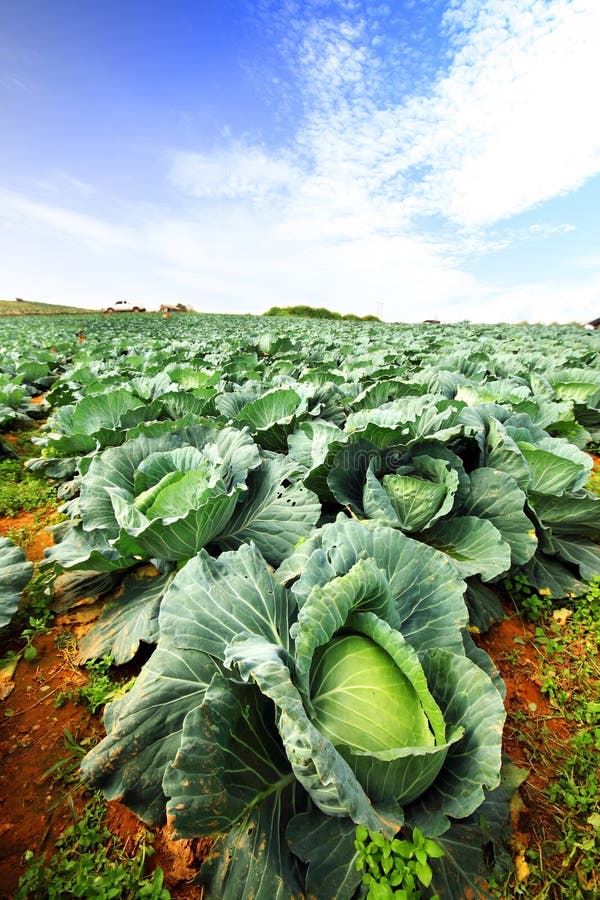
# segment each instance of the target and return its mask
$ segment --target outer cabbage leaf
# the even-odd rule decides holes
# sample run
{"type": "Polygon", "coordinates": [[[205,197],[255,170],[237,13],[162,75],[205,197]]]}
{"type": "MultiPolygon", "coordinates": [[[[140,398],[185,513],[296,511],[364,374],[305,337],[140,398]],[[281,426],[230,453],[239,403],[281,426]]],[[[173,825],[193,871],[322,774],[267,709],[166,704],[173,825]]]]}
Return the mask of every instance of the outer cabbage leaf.
{"type": "Polygon", "coordinates": [[[506,431],[503,425],[493,417],[489,416],[486,419],[485,451],[485,466],[502,471],[514,479],[522,491],[526,491],[530,481],[530,474],[529,469],[521,451],[514,440],[506,431]]]}
{"type": "Polygon", "coordinates": [[[159,638],[158,615],[162,598],[173,578],[172,574],[152,577],[132,575],[125,579],[119,595],[111,599],[105,604],[98,620],[94,625],[79,641],[79,663],[108,654],[111,655],[115,664],[120,665],[133,659],[142,641],[148,644],[156,644],[159,638]]]}
{"type": "Polygon", "coordinates": [[[298,468],[293,462],[283,456],[265,461],[260,468],[249,475],[247,497],[237,508],[224,530],[217,537],[218,546],[225,549],[234,549],[245,543],[253,542],[271,565],[278,565],[292,552],[295,545],[308,536],[320,516],[321,508],[317,497],[298,480],[298,468]]]}
{"type": "Polygon", "coordinates": [[[592,461],[590,457],[566,441],[552,438],[546,438],[533,444],[519,440],[518,445],[530,470],[530,481],[527,490],[554,496],[560,496],[567,492],[572,492],[584,487],[588,480],[592,466],[592,461]]]}
{"type": "Polygon", "coordinates": [[[327,478],[337,452],[346,440],[346,436],[335,424],[318,420],[313,422],[305,422],[292,434],[288,436],[289,455],[308,470],[304,478],[305,485],[317,494],[321,501],[331,502],[335,499],[327,483],[327,478]]]}
{"type": "Polygon", "coordinates": [[[289,848],[285,836],[286,822],[304,807],[302,790],[296,782],[276,793],[268,795],[260,806],[250,807],[248,811],[226,836],[218,837],[208,858],[203,865],[200,874],[202,881],[210,884],[212,893],[223,900],[301,900],[305,896],[302,890],[302,874],[299,870],[298,860],[289,848]]]}
{"type": "Polygon", "coordinates": [[[472,472],[470,478],[471,489],[468,499],[463,505],[461,513],[467,516],[476,516],[490,521],[500,533],[503,540],[510,545],[512,564],[522,565],[530,559],[536,550],[537,542],[534,525],[524,511],[526,497],[512,478],[501,471],[483,467],[472,472]]]}
{"type": "Polygon", "coordinates": [[[438,522],[430,529],[419,535],[424,541],[450,557],[463,579],[477,574],[486,582],[508,571],[511,564],[511,549],[509,544],[503,540],[500,531],[491,521],[473,516],[462,516],[438,522]]]}
{"type": "Polygon", "coordinates": [[[582,596],[586,591],[587,585],[577,578],[571,569],[555,557],[549,556],[539,550],[530,561],[522,568],[530,583],[537,591],[547,593],[554,599],[567,597],[571,598],[582,596]]]}
{"type": "Polygon", "coordinates": [[[0,629],[8,624],[18,607],[22,592],[31,577],[34,565],[26,560],[24,551],[15,545],[6,537],[0,537],[0,629]]]}
{"type": "Polygon", "coordinates": [[[262,557],[254,547],[245,544],[237,551],[224,552],[217,560],[202,551],[180,570],[164,598],[160,615],[161,634],[166,635],[173,644],[180,648],[202,650],[223,661],[227,646],[240,634],[255,634],[289,651],[290,644],[289,627],[294,607],[292,596],[273,578],[262,557]]]}
{"type": "Polygon", "coordinates": [[[310,897],[334,897],[338,900],[352,900],[362,877],[355,864],[358,858],[354,843],[356,835],[356,826],[351,820],[329,817],[313,807],[309,812],[300,813],[290,820],[287,830],[287,838],[294,853],[305,862],[309,864],[306,876],[306,895],[310,897]]]}
{"type": "Polygon", "coordinates": [[[84,780],[103,790],[108,799],[120,799],[147,824],[162,824],[165,820],[166,798],[162,788],[162,780],[167,764],[174,760],[180,745],[184,720],[190,710],[201,704],[207,689],[219,667],[211,657],[198,651],[180,651],[162,643],[144,666],[131,691],[106,707],[104,718],[107,737],[84,758],[81,769],[84,780]]]}
{"type": "Polygon", "coordinates": [[[553,535],[570,537],[577,536],[586,537],[593,540],[600,538],[600,499],[585,490],[574,495],[552,496],[536,493],[531,493],[528,498],[536,514],[545,526],[549,527],[553,535]]]}
{"type": "Polygon", "coordinates": [[[287,451],[287,437],[293,431],[296,418],[300,412],[301,398],[297,392],[290,388],[273,390],[246,404],[236,416],[233,422],[239,426],[248,426],[261,446],[268,450],[283,452],[287,451]]]}
{"type": "Polygon", "coordinates": [[[578,566],[582,578],[587,581],[600,574],[600,546],[591,540],[586,538],[569,537],[561,535],[553,535],[550,542],[553,552],[561,559],[578,566]]]}
{"type": "Polygon", "coordinates": [[[138,561],[133,554],[125,555],[120,552],[109,544],[103,532],[99,530],[91,531],[84,531],[80,522],[75,522],[68,530],[61,541],[45,550],[45,556],[44,565],[55,564],[59,571],[90,570],[97,572],[112,572],[130,568],[138,561]]]}
{"type": "Polygon", "coordinates": [[[461,403],[450,404],[442,395],[426,394],[421,396],[406,396],[375,409],[363,409],[349,415],[344,430],[355,439],[367,440],[382,449],[401,444],[408,446],[423,439],[435,439],[445,443],[463,433],[463,426],[456,420],[461,403]]]}
{"type": "Polygon", "coordinates": [[[443,833],[448,827],[447,817],[464,818],[480,806],[484,799],[484,786],[492,790],[500,784],[501,739],[505,713],[502,697],[489,676],[475,663],[468,659],[441,649],[424,651],[420,657],[433,696],[444,713],[447,725],[464,729],[464,737],[450,747],[444,765],[432,786],[406,810],[407,821],[424,829],[431,837],[443,833]]]}
{"type": "Polygon", "coordinates": [[[295,576],[302,573],[292,590],[300,609],[315,586],[324,586],[333,578],[346,573],[361,559],[371,558],[385,575],[403,636],[418,650],[439,646],[462,652],[460,629],[468,624],[467,612],[463,598],[465,585],[449,558],[430,547],[405,536],[402,532],[383,526],[367,527],[341,516],[337,522],[323,527],[310,538],[276,573],[280,581],[286,578],[286,570],[292,570],[295,576]]]}

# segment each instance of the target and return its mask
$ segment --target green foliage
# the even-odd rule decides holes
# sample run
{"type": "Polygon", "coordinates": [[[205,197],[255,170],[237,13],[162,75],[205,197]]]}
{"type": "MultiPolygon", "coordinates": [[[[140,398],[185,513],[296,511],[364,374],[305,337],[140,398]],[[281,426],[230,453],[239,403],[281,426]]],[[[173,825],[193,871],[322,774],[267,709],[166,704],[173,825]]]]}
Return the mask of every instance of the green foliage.
{"type": "MultiPolygon", "coordinates": [[[[363,325],[356,316],[298,307],[270,309],[268,317],[112,317],[4,319],[0,366],[0,428],[53,412],[34,440],[44,457],[27,464],[57,480],[69,523],[55,531],[57,541],[44,564],[81,578],[79,596],[110,596],[80,658],[101,657],[90,677],[86,702],[96,710],[118,691],[106,652],[125,663],[145,644],[158,644],[132,691],[111,707],[106,741],[90,753],[83,767],[149,820],[169,814],[186,837],[220,831],[220,849],[206,872],[215,895],[240,895],[240,886],[261,884],[264,896],[337,895],[340,870],[350,879],[354,822],[378,833],[417,826],[442,844],[448,857],[435,862],[431,890],[458,897],[458,881],[475,883],[485,872],[482,841],[502,842],[507,803],[499,781],[503,686],[491,663],[463,634],[470,613],[473,633],[503,615],[496,593],[484,584],[507,577],[510,594],[535,625],[543,689],[550,706],[581,731],[552,787],[557,804],[594,816],[591,756],[596,747],[597,702],[576,687],[595,678],[590,652],[575,671],[577,628],[597,633],[584,585],[599,569],[600,508],[586,451],[600,439],[598,337],[569,327],[363,325]],[[435,739],[435,752],[396,754],[397,746],[361,756],[353,742],[329,740],[311,705],[310,680],[314,650],[335,640],[335,632],[374,639],[410,679],[435,739]],[[574,610],[567,627],[549,619],[563,597],[574,610]],[[151,559],[161,574],[141,575],[143,563],[151,559]],[[29,402],[43,390],[47,404],[29,402]],[[228,773],[245,773],[243,786],[228,773]]],[[[574,827],[565,840],[584,849],[591,835],[574,827]]],[[[21,624],[35,632],[41,616],[31,608],[21,624]]],[[[10,595],[6,616],[14,615],[22,585],[10,595]]]]}
{"type": "Polygon", "coordinates": [[[324,320],[381,322],[378,317],[371,314],[361,317],[354,314],[349,314],[343,315],[339,313],[323,307],[313,307],[305,305],[295,305],[297,306],[285,307],[273,306],[262,315],[272,317],[299,317],[324,320]]]}
{"type": "Polygon", "coordinates": [[[80,783],[79,769],[81,761],[90,748],[93,742],[91,737],[85,737],[79,741],[68,728],[63,727],[63,736],[66,754],[43,773],[43,781],[50,780],[52,784],[59,785],[63,787],[80,783]]]}
{"type": "Polygon", "coordinates": [[[550,612],[553,606],[552,598],[545,592],[537,591],[532,585],[528,577],[525,573],[517,571],[511,576],[504,579],[503,584],[505,589],[517,606],[531,622],[538,622],[550,612]]]}
{"type": "MultiPolygon", "coordinates": [[[[358,854],[356,865],[357,872],[364,871],[362,882],[367,890],[366,896],[368,900],[418,900],[421,896],[420,886],[430,887],[433,873],[429,864],[429,859],[441,859],[445,852],[432,840],[425,837],[419,828],[413,828],[412,840],[395,838],[390,840],[380,833],[370,831],[362,825],[356,828],[355,848],[358,854]]],[[[440,900],[436,895],[431,895],[431,900],[440,900]]]]}
{"type": "Polygon", "coordinates": [[[29,662],[33,661],[37,656],[37,650],[33,643],[36,638],[43,634],[48,633],[49,629],[48,624],[49,617],[46,616],[38,618],[30,616],[26,627],[21,631],[21,637],[26,641],[25,646],[21,651],[24,659],[29,662]]]}
{"type": "Polygon", "coordinates": [[[600,577],[593,579],[586,594],[571,608],[540,610],[531,644],[538,656],[536,671],[540,686],[550,705],[551,715],[545,714],[545,724],[540,727],[540,719],[524,710],[511,713],[520,745],[527,750],[529,767],[545,774],[545,784],[536,797],[536,806],[544,811],[542,822],[533,824],[534,836],[523,857],[527,867],[520,880],[513,874],[505,884],[490,882],[494,897],[539,898],[557,900],[564,897],[586,900],[599,895],[600,821],[600,706],[598,700],[600,681],[598,650],[600,643],[600,577]],[[549,727],[553,718],[559,727],[549,727]]]}
{"type": "Polygon", "coordinates": [[[31,511],[44,506],[48,506],[54,503],[56,498],[56,491],[46,478],[28,472],[18,460],[0,460],[0,516],[15,516],[24,511],[31,511]]]}
{"type": "Polygon", "coordinates": [[[600,496],[600,465],[596,465],[590,476],[589,482],[587,483],[586,488],[593,493],[598,496],[600,496]]]}
{"type": "Polygon", "coordinates": [[[49,861],[29,850],[25,854],[27,869],[20,881],[15,900],[61,900],[65,897],[85,898],[85,900],[169,900],[170,894],[163,886],[164,872],[158,868],[150,875],[145,874],[146,861],[152,854],[151,835],[146,831],[134,857],[127,856],[122,844],[104,824],[106,809],[102,796],[96,794],[85,807],[80,818],[64,831],[56,843],[56,850],[49,861]]]}
{"type": "Polygon", "coordinates": [[[135,682],[135,678],[131,678],[124,684],[114,680],[111,675],[111,669],[113,661],[111,655],[106,655],[98,659],[88,662],[85,667],[88,674],[88,682],[78,690],[74,699],[87,707],[91,713],[95,713],[109,702],[123,695],[132,688],[135,682]]]}

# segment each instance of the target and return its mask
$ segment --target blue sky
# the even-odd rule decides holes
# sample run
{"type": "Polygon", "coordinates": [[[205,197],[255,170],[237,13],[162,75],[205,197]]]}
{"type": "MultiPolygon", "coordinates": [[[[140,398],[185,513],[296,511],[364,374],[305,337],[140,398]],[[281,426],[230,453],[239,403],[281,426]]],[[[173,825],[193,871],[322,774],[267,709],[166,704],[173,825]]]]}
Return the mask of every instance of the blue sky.
{"type": "Polygon", "coordinates": [[[600,77],[600,1],[590,0],[200,0],[102,0],[3,0],[0,15],[0,295],[97,307],[122,297],[154,307],[163,302],[187,302],[199,310],[261,313],[271,305],[305,303],[363,315],[382,309],[385,320],[583,321],[600,316],[600,118],[597,114],[600,77]]]}

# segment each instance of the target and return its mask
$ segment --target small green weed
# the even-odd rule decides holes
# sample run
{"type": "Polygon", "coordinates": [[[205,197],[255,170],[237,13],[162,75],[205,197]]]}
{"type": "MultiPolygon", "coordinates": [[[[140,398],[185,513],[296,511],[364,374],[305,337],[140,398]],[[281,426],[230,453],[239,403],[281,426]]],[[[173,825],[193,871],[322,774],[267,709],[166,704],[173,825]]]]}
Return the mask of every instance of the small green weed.
{"type": "Polygon", "coordinates": [[[504,588],[518,608],[523,612],[529,621],[537,622],[550,612],[553,605],[551,597],[546,594],[537,592],[524,573],[517,572],[509,578],[504,579],[504,588]]]}
{"type": "Polygon", "coordinates": [[[93,739],[89,737],[83,738],[79,743],[69,729],[65,727],[63,731],[66,756],[61,758],[43,773],[42,780],[50,780],[52,784],[70,785],[80,783],[79,769],[81,761],[93,744],[93,739]]]}
{"type": "Polygon", "coordinates": [[[596,466],[591,473],[590,478],[586,486],[587,490],[588,490],[595,494],[600,496],[600,467],[596,466]]]}
{"type": "Polygon", "coordinates": [[[36,638],[43,634],[48,633],[49,629],[48,624],[48,617],[38,618],[30,616],[28,620],[28,626],[22,630],[21,637],[25,640],[26,644],[22,651],[23,658],[29,662],[33,661],[37,655],[37,650],[33,643],[36,638]]]}
{"type": "Polygon", "coordinates": [[[49,576],[35,572],[31,580],[25,589],[22,602],[6,631],[7,645],[10,642],[12,648],[6,651],[3,658],[10,659],[21,657],[30,662],[36,658],[37,654],[34,642],[38,637],[49,632],[53,619],[53,614],[48,605],[48,594],[49,576]],[[18,647],[19,638],[25,642],[24,646],[18,647]]]}
{"type": "Polygon", "coordinates": [[[130,679],[127,683],[122,684],[113,680],[110,674],[111,667],[113,660],[110,655],[106,655],[96,660],[90,661],[85,667],[88,673],[88,682],[76,692],[76,702],[82,702],[93,714],[109,702],[126,693],[134,684],[135,678],[130,679]]]}
{"type": "Polygon", "coordinates": [[[90,898],[96,900],[168,900],[171,894],[163,887],[164,872],[158,868],[150,875],[144,874],[147,858],[152,855],[151,835],[146,831],[134,858],[127,857],[121,842],[104,826],[106,807],[100,794],[95,794],[72,826],[66,829],[56,843],[55,854],[47,861],[29,849],[24,856],[28,868],[20,881],[16,899],[55,900],[66,897],[90,898]]]}
{"type": "MultiPolygon", "coordinates": [[[[428,860],[443,857],[443,851],[433,840],[426,838],[418,828],[413,829],[412,840],[395,838],[390,841],[378,832],[372,832],[362,825],[356,828],[355,848],[359,854],[356,863],[357,871],[365,870],[361,881],[367,889],[366,900],[418,900],[421,896],[420,886],[429,887],[433,874],[428,860]]],[[[430,900],[439,900],[436,894],[430,900]]]]}

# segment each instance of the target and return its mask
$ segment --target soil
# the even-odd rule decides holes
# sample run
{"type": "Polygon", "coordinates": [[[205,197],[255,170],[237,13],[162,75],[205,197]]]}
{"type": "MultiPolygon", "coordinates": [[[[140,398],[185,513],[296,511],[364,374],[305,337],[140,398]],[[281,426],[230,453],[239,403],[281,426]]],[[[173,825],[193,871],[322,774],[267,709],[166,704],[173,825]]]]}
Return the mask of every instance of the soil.
{"type": "Polygon", "coordinates": [[[507,717],[503,738],[503,750],[513,763],[527,771],[527,777],[519,790],[519,799],[513,805],[512,840],[514,858],[535,843],[557,841],[555,818],[543,793],[556,774],[556,768],[551,763],[553,745],[564,746],[571,732],[568,724],[551,706],[540,688],[541,684],[539,657],[533,644],[534,629],[505,604],[506,620],[495,625],[486,634],[477,636],[477,644],[488,653],[498,667],[506,686],[505,706],[507,717]],[[526,735],[533,735],[538,744],[544,742],[549,753],[540,755],[534,767],[530,767],[531,749],[524,742],[526,735]],[[527,723],[526,731],[521,724],[524,719],[527,723]]]}
{"type": "Polygon", "coordinates": [[[31,512],[22,512],[15,516],[5,517],[0,517],[0,536],[6,536],[12,533],[20,532],[27,535],[26,557],[32,562],[37,563],[44,559],[44,551],[53,544],[52,536],[45,528],[38,525],[39,520],[44,521],[44,510],[38,510],[31,512]]]}

